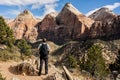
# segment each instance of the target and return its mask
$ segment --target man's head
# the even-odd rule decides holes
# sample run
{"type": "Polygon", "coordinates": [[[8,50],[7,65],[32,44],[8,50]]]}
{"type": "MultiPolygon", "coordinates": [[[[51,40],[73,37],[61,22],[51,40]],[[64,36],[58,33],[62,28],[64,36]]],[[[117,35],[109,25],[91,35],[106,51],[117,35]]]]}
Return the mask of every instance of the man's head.
{"type": "Polygon", "coordinates": [[[42,41],[45,42],[48,40],[45,38],[43,38],[42,41]]]}

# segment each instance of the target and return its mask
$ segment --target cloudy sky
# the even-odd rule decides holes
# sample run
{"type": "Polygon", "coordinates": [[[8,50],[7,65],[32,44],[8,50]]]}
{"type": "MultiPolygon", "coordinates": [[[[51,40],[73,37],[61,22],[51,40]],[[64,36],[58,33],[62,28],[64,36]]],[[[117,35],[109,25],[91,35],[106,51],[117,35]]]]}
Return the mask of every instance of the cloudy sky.
{"type": "Polygon", "coordinates": [[[45,17],[43,16],[51,12],[60,12],[63,7],[65,4],[65,3],[69,2],[75,6],[79,11],[87,16],[94,12],[95,11],[103,7],[107,7],[108,8],[117,14],[120,14],[120,0],[0,0],[0,15],[5,17],[8,18],[14,18],[21,12],[26,9],[27,9],[32,12],[35,17],[42,17],[40,18],[45,17]]]}

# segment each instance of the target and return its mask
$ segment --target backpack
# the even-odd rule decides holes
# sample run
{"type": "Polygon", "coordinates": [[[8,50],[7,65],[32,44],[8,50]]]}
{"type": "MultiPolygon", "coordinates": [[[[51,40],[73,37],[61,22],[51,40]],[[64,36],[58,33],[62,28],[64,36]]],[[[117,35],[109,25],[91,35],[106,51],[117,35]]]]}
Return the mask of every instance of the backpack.
{"type": "Polygon", "coordinates": [[[45,57],[48,56],[47,45],[48,44],[42,44],[39,50],[40,50],[40,55],[41,57],[45,57]]]}

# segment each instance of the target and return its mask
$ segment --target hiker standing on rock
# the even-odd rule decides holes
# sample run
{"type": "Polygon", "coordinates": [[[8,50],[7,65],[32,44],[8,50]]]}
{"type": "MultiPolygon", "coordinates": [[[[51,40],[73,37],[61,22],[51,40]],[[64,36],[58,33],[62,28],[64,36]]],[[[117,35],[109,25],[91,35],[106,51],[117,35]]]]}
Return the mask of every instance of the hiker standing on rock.
{"type": "Polygon", "coordinates": [[[38,47],[40,56],[40,66],[38,75],[40,76],[42,71],[43,62],[45,62],[45,74],[48,74],[48,56],[50,49],[49,45],[45,42],[47,41],[46,38],[43,38],[42,43],[40,43],[38,47]]]}

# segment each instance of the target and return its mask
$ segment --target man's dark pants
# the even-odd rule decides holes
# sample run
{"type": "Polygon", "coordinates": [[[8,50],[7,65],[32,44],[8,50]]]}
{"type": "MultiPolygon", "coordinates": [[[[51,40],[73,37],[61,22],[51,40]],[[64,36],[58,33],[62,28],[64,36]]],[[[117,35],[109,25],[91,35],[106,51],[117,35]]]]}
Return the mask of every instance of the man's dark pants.
{"type": "Polygon", "coordinates": [[[38,75],[41,75],[43,64],[44,61],[45,63],[45,74],[48,74],[48,57],[43,57],[45,58],[41,57],[40,58],[40,66],[38,75]]]}

